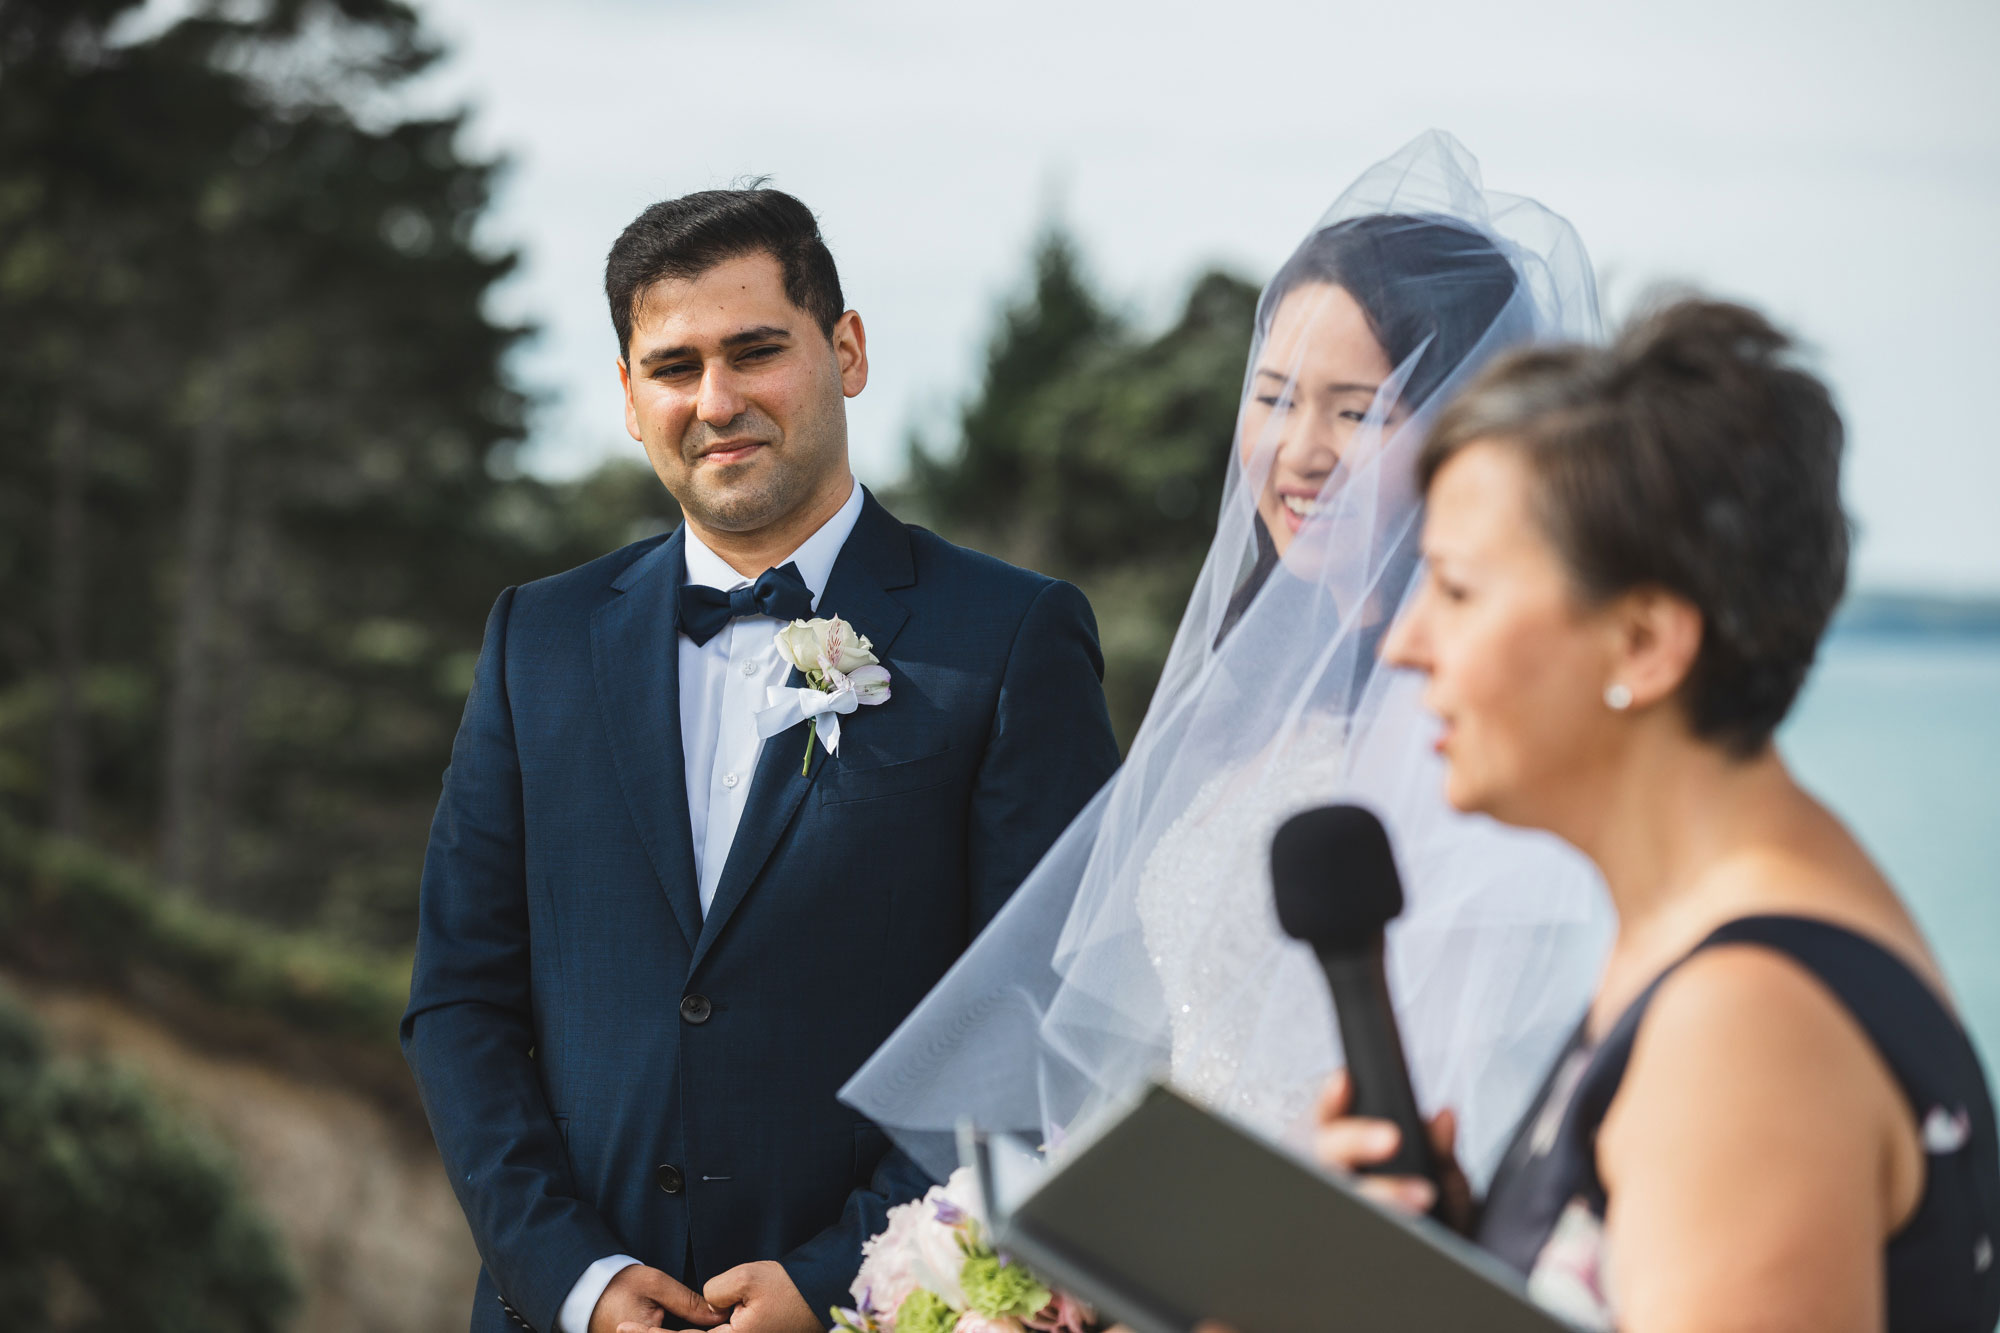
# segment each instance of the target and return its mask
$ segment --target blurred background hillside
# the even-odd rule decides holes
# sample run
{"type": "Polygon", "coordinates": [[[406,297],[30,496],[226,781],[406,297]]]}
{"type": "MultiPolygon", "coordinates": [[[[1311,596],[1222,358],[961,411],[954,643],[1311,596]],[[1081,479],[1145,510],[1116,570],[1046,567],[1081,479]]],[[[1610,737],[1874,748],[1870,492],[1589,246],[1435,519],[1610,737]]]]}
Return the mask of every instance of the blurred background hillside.
{"type": "MultiPolygon", "coordinates": [[[[456,106],[436,111],[440,41],[397,0],[247,0],[204,8],[107,0],[0,0],[0,1306],[25,1328],[162,1330],[412,1330],[461,1325],[476,1263],[395,1049],[424,839],[487,610],[498,590],[575,564],[676,522],[673,504],[632,452],[556,448],[573,427],[522,297],[521,243],[494,239],[506,165],[456,106]]],[[[1161,269],[1140,297],[1110,289],[1060,207],[1045,198],[999,268],[980,272],[976,339],[964,370],[880,409],[857,469],[902,514],[962,542],[1079,582],[1097,607],[1120,735],[1136,728],[1213,526],[1260,268],[1245,259],[1161,269]]],[[[1973,562],[1945,567],[1933,590],[1874,586],[1855,597],[1785,746],[1912,891],[1984,1041],[2000,1040],[2000,919],[1987,893],[2000,852],[1987,797],[2000,768],[2000,617],[1973,562]]],[[[611,206],[632,211],[656,195],[650,170],[611,206]]],[[[864,262],[849,274],[855,304],[884,283],[864,262]]],[[[1355,171],[1401,141],[1386,137],[1351,154],[1355,171]]],[[[1307,181],[1322,205],[1340,181],[1307,181]]],[[[592,354],[609,366],[608,321],[592,354]]],[[[1289,239],[1312,217],[1279,218],[1289,239]]]]}

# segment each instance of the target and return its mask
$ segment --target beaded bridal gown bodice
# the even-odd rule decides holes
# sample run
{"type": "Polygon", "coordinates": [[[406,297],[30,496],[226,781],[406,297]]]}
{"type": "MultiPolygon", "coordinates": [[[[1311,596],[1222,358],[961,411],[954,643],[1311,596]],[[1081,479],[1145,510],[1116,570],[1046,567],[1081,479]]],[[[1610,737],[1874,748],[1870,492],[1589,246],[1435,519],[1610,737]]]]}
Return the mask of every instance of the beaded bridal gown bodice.
{"type": "Polygon", "coordinates": [[[1289,816],[1328,800],[1341,769],[1338,737],[1330,732],[1318,743],[1292,746],[1286,755],[1213,776],[1162,836],[1143,866],[1137,889],[1137,910],[1147,952],[1162,988],[1171,1025],[1171,1079],[1183,1092],[1275,1139],[1295,1139],[1305,1124],[1319,1088],[1340,1057],[1325,989],[1309,950],[1283,933],[1273,903],[1268,866],[1272,836],[1289,816]]]}
{"type": "MultiPolygon", "coordinates": [[[[1143,865],[1135,905],[1146,952],[1161,989],[1170,1025],[1170,1078],[1179,1089],[1267,1138],[1304,1150],[1316,1096],[1343,1058],[1324,977],[1310,948],[1282,933],[1272,898],[1268,853],[1275,830],[1294,813],[1341,798],[1350,781],[1344,736],[1333,724],[1308,722],[1284,752],[1215,774],[1164,833],[1143,865]]],[[[1479,825],[1440,813],[1421,828],[1392,829],[1404,875],[1405,909],[1388,933],[1386,960],[1401,1036],[1420,1105],[1458,1110],[1460,1161],[1478,1185],[1489,1175],[1515,1122],[1584,1007],[1608,936],[1609,914],[1573,853],[1503,851],[1479,825]]],[[[1434,784],[1438,778],[1426,755],[1411,767],[1410,783],[1434,784]]]]}

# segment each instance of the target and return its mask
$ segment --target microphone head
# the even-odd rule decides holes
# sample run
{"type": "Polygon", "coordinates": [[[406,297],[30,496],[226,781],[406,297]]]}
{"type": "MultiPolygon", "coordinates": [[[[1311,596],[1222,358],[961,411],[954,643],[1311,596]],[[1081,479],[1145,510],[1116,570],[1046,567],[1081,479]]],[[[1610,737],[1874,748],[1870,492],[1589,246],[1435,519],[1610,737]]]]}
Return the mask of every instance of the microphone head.
{"type": "Polygon", "coordinates": [[[1370,949],[1389,921],[1402,911],[1403,895],[1388,837],[1380,821],[1369,811],[1356,805],[1334,805],[1305,811],[1289,819],[1273,838],[1271,861],[1276,909],[1283,929],[1322,953],[1351,954],[1370,949]]]}

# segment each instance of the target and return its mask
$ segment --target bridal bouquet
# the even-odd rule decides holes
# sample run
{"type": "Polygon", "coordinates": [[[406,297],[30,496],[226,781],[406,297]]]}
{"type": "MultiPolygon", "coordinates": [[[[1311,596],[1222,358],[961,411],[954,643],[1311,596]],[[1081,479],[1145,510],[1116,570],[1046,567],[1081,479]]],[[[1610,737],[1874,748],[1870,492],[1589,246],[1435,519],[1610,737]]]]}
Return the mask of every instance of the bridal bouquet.
{"type": "Polygon", "coordinates": [[[1071,1296],[1057,1291],[989,1245],[978,1217],[977,1194],[970,1172],[962,1168],[918,1200],[889,1209],[885,1231],[865,1242],[863,1263],[851,1289],[858,1303],[854,1310],[833,1310],[834,1328],[847,1333],[1091,1333],[1098,1326],[1094,1312],[1071,1296]]]}

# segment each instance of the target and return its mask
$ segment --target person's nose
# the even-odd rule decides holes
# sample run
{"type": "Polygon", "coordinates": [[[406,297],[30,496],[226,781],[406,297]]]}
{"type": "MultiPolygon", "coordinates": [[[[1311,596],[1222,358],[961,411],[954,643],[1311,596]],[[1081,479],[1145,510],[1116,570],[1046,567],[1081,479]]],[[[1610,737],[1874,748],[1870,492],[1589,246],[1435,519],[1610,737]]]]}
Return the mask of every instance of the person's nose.
{"type": "Polygon", "coordinates": [[[1403,614],[1393,622],[1389,633],[1384,640],[1380,652],[1383,661],[1391,666],[1429,673],[1430,659],[1427,624],[1431,594],[1427,583],[1423,583],[1403,614]]]}
{"type": "Polygon", "coordinates": [[[705,367],[695,402],[697,418],[710,427],[719,428],[736,419],[745,409],[746,401],[735,381],[734,373],[725,365],[711,364],[705,367]]]}
{"type": "Polygon", "coordinates": [[[1284,471],[1303,484],[1321,486],[1337,467],[1340,456],[1334,434],[1334,420],[1330,414],[1315,408],[1306,408],[1294,412],[1287,419],[1279,441],[1279,462],[1284,471]]]}

